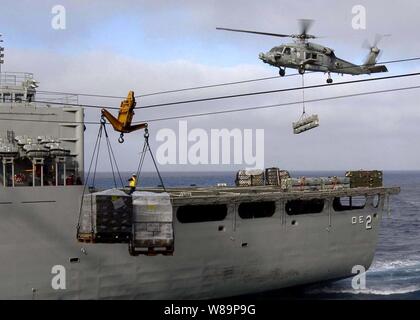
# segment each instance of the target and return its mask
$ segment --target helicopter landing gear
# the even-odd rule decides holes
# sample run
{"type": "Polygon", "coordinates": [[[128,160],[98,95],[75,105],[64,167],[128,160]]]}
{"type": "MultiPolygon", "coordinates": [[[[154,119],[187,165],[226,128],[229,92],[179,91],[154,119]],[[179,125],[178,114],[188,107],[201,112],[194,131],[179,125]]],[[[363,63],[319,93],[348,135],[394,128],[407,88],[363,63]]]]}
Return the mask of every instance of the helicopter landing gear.
{"type": "Polygon", "coordinates": [[[306,72],[304,65],[300,65],[298,69],[299,74],[303,75],[304,73],[305,75],[305,70],[306,72]]]}
{"type": "Polygon", "coordinates": [[[333,78],[332,80],[331,75],[332,74],[328,73],[328,79],[326,80],[327,84],[332,84],[333,82],[333,78]]]}
{"type": "Polygon", "coordinates": [[[282,77],[284,77],[286,73],[286,68],[279,68],[279,75],[282,77]]]}

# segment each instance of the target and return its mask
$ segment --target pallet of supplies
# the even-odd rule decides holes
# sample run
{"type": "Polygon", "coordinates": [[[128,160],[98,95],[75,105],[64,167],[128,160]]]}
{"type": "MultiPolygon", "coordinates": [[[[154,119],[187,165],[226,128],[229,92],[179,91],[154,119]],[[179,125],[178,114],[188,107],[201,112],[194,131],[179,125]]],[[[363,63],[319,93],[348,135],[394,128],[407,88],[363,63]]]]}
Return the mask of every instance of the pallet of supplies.
{"type": "Polygon", "coordinates": [[[265,179],[266,185],[275,186],[279,186],[281,185],[281,181],[284,179],[290,178],[290,176],[289,172],[285,170],[280,170],[279,168],[273,167],[275,168],[267,168],[265,171],[265,179]]]}
{"type": "Polygon", "coordinates": [[[383,172],[378,170],[368,171],[358,170],[360,171],[350,171],[346,172],[346,178],[347,176],[350,180],[350,188],[367,187],[373,188],[378,187],[382,187],[383,185],[383,172]]]}
{"type": "Polygon", "coordinates": [[[235,182],[237,187],[243,187],[260,186],[264,186],[265,184],[264,174],[264,170],[256,169],[252,169],[254,170],[242,170],[238,171],[235,182]]]}
{"type": "Polygon", "coordinates": [[[133,202],[133,236],[130,245],[130,254],[135,255],[143,254],[148,255],[164,254],[165,255],[172,255],[174,250],[173,210],[169,193],[139,192],[135,192],[132,194],[133,202]]]}
{"type": "Polygon", "coordinates": [[[132,233],[132,214],[133,210],[132,203],[132,198],[123,191],[116,189],[111,189],[103,191],[84,195],[82,206],[81,218],[78,235],[79,241],[88,241],[96,243],[128,243],[132,233]]]}

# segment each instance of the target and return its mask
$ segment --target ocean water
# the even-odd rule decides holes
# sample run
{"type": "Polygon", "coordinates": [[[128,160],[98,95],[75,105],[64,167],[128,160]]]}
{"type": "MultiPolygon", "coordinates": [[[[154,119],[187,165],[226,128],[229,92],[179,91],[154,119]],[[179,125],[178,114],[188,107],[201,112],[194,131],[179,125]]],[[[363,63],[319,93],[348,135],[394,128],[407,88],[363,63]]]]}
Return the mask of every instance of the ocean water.
{"type": "MultiPolygon", "coordinates": [[[[401,194],[392,197],[390,201],[391,209],[391,217],[384,215],[380,231],[378,245],[373,263],[366,275],[366,290],[357,291],[353,290],[349,279],[304,287],[296,289],[290,289],[274,291],[250,296],[254,298],[265,300],[290,298],[305,299],[420,299],[420,172],[384,172],[384,183],[388,186],[401,186],[401,194]]],[[[234,186],[235,172],[202,172],[200,173],[161,173],[166,187],[188,186],[192,185],[199,186],[213,186],[219,183],[226,183],[234,186]]],[[[144,173],[140,178],[140,186],[147,187],[155,187],[160,184],[157,175],[153,173],[144,173]]],[[[114,186],[112,175],[108,173],[97,173],[95,186],[108,188],[114,186]]],[[[294,176],[319,176],[342,175],[344,172],[290,172],[294,176]]],[[[122,173],[123,182],[127,184],[130,173],[122,173]]]]}

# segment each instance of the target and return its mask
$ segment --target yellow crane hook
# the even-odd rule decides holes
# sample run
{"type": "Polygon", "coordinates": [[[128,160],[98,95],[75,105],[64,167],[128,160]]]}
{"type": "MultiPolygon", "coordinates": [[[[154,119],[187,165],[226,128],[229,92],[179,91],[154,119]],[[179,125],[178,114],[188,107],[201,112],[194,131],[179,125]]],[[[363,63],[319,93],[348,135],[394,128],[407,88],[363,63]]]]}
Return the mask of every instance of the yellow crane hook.
{"type": "Polygon", "coordinates": [[[113,126],[114,130],[121,133],[120,137],[118,141],[121,143],[125,142],[123,138],[124,133],[128,133],[145,128],[147,128],[147,123],[143,123],[134,125],[131,125],[134,114],[134,111],[136,104],[134,93],[133,91],[129,91],[127,98],[121,102],[119,111],[118,118],[115,118],[108,110],[104,109],[101,110],[102,116],[106,118],[110,123],[113,126]]]}

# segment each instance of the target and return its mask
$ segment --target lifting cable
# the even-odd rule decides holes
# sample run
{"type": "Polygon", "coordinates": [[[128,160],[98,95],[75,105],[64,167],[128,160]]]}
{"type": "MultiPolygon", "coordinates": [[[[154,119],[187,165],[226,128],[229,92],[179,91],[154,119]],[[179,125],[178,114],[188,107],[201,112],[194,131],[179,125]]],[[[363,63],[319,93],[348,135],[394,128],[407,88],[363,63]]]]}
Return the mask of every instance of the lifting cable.
{"type": "MultiPolygon", "coordinates": [[[[137,107],[137,109],[146,109],[163,107],[202,102],[236,98],[269,94],[302,90],[301,86],[296,87],[292,87],[272,90],[249,92],[244,93],[209,97],[202,98],[176,101],[172,101],[164,103],[145,105],[137,107]]],[[[307,86],[305,89],[316,89],[330,87],[342,86],[352,84],[356,84],[368,82],[375,82],[385,80],[392,80],[404,78],[420,76],[420,72],[416,72],[414,73],[409,73],[380,77],[339,82],[335,82],[330,84],[320,84],[307,86]]],[[[92,108],[103,109],[105,106],[76,103],[71,103],[53,102],[38,100],[33,100],[32,103],[40,103],[54,105],[77,107],[92,108]]],[[[105,108],[112,110],[118,110],[121,108],[117,107],[108,106],[105,108]]],[[[15,99],[11,99],[10,102],[16,101],[15,99]]]]}
{"type": "Polygon", "coordinates": [[[302,118],[305,114],[305,87],[304,78],[304,74],[302,74],[302,97],[303,109],[302,118]]]}
{"type": "MultiPolygon", "coordinates": [[[[160,181],[160,185],[166,193],[166,189],[161,175],[159,170],[149,143],[149,133],[147,125],[144,130],[144,143],[139,162],[136,174],[138,178],[139,177],[142,169],[147,151],[149,152],[160,181]]],[[[136,178],[135,187],[137,187],[137,183],[138,181],[136,178]]]]}
{"type": "MultiPolygon", "coordinates": [[[[204,85],[200,86],[190,87],[161,91],[151,92],[135,96],[135,98],[139,98],[159,95],[173,93],[203,89],[219,87],[242,84],[254,82],[270,80],[279,79],[284,78],[277,76],[270,76],[258,78],[250,79],[228,82],[217,83],[204,85]]],[[[84,93],[65,92],[55,91],[41,90],[37,90],[37,93],[76,96],[80,96],[101,98],[120,99],[126,98],[122,96],[98,94],[84,93]]],[[[396,60],[379,61],[375,64],[386,64],[384,65],[392,64],[408,62],[416,61],[420,60],[420,57],[411,57],[413,58],[394,59],[396,60]]],[[[356,65],[354,66],[344,67],[339,70],[342,70],[349,68],[357,67],[361,67],[364,65],[356,65]]],[[[283,76],[288,77],[298,76],[300,73],[293,73],[283,76]]],[[[309,71],[305,73],[311,74],[316,72],[309,71]]]]}
{"type": "MultiPolygon", "coordinates": [[[[97,169],[99,159],[101,143],[103,134],[104,132],[107,148],[108,154],[110,162],[114,185],[115,188],[118,188],[115,172],[116,169],[122,188],[124,185],[117,162],[110,141],[107,131],[106,126],[106,120],[102,115],[100,122],[99,130],[93,151],[83,190],[79,213],[77,228],[77,236],[79,236],[81,220],[82,216],[84,198],[86,194],[86,189],[89,183],[89,179],[92,171],[92,167],[94,163],[94,166],[92,184],[92,186],[89,186],[90,191],[95,189],[95,185],[97,169]]],[[[91,214],[91,232],[94,233],[93,224],[93,217],[91,214]]]]}
{"type": "MultiPolygon", "coordinates": [[[[154,122],[172,120],[189,118],[224,114],[249,111],[256,110],[274,108],[284,107],[288,106],[301,105],[302,100],[284,103],[280,103],[267,105],[261,105],[243,108],[225,109],[226,110],[204,112],[200,113],[185,113],[180,115],[157,118],[151,118],[143,120],[146,122],[154,122]]],[[[420,85],[416,85],[414,86],[400,87],[381,90],[369,91],[354,93],[343,95],[331,96],[323,98],[316,98],[309,100],[305,100],[306,104],[309,103],[321,102],[367,96],[394,92],[399,92],[420,89],[420,85]]],[[[96,121],[74,121],[33,119],[25,118],[14,118],[0,117],[0,121],[32,122],[43,123],[77,124],[90,125],[97,125],[100,123],[96,121]]],[[[140,122],[133,122],[133,124],[140,124],[140,122]]],[[[299,87],[299,91],[303,88],[299,87]]]]}
{"type": "MultiPolygon", "coordinates": [[[[277,93],[294,91],[298,91],[303,90],[301,86],[286,88],[262,91],[258,91],[229,95],[208,97],[204,98],[186,100],[171,102],[161,103],[141,106],[137,109],[145,109],[162,107],[166,107],[177,106],[182,104],[186,104],[219,100],[244,97],[277,93]]],[[[322,84],[310,85],[303,88],[306,89],[316,89],[328,87],[333,87],[346,85],[353,84],[357,84],[371,82],[375,82],[383,80],[387,80],[404,78],[409,77],[420,76],[420,71],[415,73],[401,74],[389,76],[380,77],[364,79],[352,80],[327,84],[322,84]]]]}
{"type": "MultiPolygon", "coordinates": [[[[96,142],[95,142],[93,154],[90,163],[88,171],[83,189],[80,207],[78,220],[77,229],[77,239],[79,236],[81,220],[83,209],[83,205],[84,199],[86,192],[86,187],[87,187],[91,171],[94,159],[95,153],[100,142],[103,128],[101,124],[97,137],[96,142]]],[[[93,228],[93,218],[91,218],[91,229],[92,235],[94,231],[93,228]]]]}

